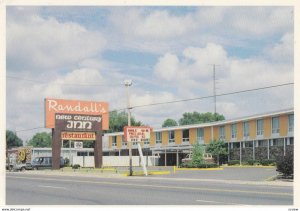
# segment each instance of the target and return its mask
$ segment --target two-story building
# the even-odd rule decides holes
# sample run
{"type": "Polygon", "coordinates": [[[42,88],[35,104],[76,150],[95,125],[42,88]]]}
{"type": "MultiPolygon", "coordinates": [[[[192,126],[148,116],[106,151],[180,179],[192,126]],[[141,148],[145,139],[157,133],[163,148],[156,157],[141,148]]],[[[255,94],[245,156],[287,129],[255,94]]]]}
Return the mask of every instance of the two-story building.
{"type": "MultiPolygon", "coordinates": [[[[199,124],[154,129],[151,133],[150,140],[145,140],[142,144],[144,156],[159,155],[159,165],[178,165],[184,156],[191,151],[193,144],[198,143],[206,145],[213,140],[225,140],[229,153],[228,160],[238,160],[245,161],[254,159],[259,160],[274,159],[279,156],[283,156],[288,153],[293,153],[294,133],[294,109],[288,109],[279,111],[238,118],[229,120],[199,124]]],[[[104,155],[115,156],[128,156],[129,153],[127,143],[125,142],[123,132],[104,134],[104,140],[108,142],[104,148],[104,155]]],[[[137,145],[133,143],[132,155],[138,155],[137,145]]]]}

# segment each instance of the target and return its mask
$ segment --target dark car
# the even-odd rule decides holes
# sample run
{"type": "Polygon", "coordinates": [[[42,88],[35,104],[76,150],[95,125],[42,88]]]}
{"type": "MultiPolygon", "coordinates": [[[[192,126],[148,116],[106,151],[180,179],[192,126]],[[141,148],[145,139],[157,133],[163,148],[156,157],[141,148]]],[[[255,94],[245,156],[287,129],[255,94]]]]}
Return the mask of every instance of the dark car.
{"type": "MultiPolygon", "coordinates": [[[[35,170],[42,169],[52,168],[52,157],[37,157],[33,159],[31,164],[33,169],[35,170]]],[[[60,161],[60,168],[64,167],[64,160],[61,156],[60,161]]]]}

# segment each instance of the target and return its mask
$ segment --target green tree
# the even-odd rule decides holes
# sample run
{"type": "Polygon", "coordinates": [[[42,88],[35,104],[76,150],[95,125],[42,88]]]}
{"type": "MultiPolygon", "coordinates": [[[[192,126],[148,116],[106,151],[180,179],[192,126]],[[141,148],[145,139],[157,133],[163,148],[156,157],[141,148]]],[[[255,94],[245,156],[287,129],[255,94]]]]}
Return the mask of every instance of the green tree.
{"type": "Polygon", "coordinates": [[[198,143],[197,143],[193,145],[192,154],[192,164],[193,166],[197,166],[203,164],[205,161],[203,155],[205,151],[205,150],[204,146],[198,143]]]}
{"type": "Polygon", "coordinates": [[[204,113],[200,113],[195,111],[193,112],[188,112],[184,113],[182,118],[179,119],[179,125],[186,125],[203,123],[223,120],[226,118],[222,115],[218,114],[219,113],[214,114],[210,112],[204,113]]]}
{"type": "Polygon", "coordinates": [[[284,176],[285,178],[291,176],[293,179],[294,171],[294,159],[292,154],[288,154],[282,157],[277,158],[276,164],[277,162],[277,167],[276,171],[277,171],[283,174],[283,178],[284,176]]]}
{"type": "MultiPolygon", "coordinates": [[[[123,131],[124,126],[127,126],[128,124],[128,116],[126,112],[124,111],[121,112],[113,111],[111,113],[110,111],[109,122],[109,130],[107,131],[108,133],[115,132],[119,132],[123,131]]],[[[131,125],[134,126],[141,126],[142,124],[142,122],[138,121],[137,122],[133,116],[131,116],[131,125]]]]}
{"type": "Polygon", "coordinates": [[[168,118],[170,119],[167,119],[163,122],[162,127],[167,127],[178,126],[178,122],[177,124],[176,120],[172,119],[168,118]]]}
{"type": "Polygon", "coordinates": [[[32,137],[34,138],[30,139],[27,145],[29,146],[38,147],[51,147],[52,139],[51,141],[52,137],[51,139],[51,133],[43,132],[39,133],[37,133],[32,137]]]}
{"type": "Polygon", "coordinates": [[[15,147],[23,146],[23,142],[22,139],[19,138],[13,131],[7,130],[6,131],[6,148],[9,149],[15,147]]]}
{"type": "Polygon", "coordinates": [[[224,141],[220,141],[214,140],[210,142],[206,147],[206,152],[211,153],[212,155],[215,159],[216,160],[218,165],[219,165],[220,161],[220,156],[226,155],[228,154],[227,149],[225,145],[225,143],[224,141]]]}

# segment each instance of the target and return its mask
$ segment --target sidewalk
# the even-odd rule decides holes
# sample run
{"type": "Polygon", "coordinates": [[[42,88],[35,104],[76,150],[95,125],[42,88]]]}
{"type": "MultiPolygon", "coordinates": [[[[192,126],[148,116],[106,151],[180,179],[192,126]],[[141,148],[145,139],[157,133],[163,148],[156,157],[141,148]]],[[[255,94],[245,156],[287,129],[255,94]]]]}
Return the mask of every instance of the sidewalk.
{"type": "Polygon", "coordinates": [[[155,176],[127,176],[124,174],[111,173],[111,172],[107,173],[95,172],[73,171],[50,170],[41,170],[37,171],[14,172],[6,172],[12,174],[17,174],[21,176],[22,174],[31,175],[37,175],[66,176],[70,176],[74,177],[78,176],[82,177],[103,178],[110,178],[134,180],[158,180],[181,181],[188,181],[193,182],[195,181],[212,183],[239,184],[249,185],[280,186],[293,187],[294,182],[290,180],[285,180],[263,181],[251,181],[237,180],[217,179],[183,178],[178,178],[155,176]]]}

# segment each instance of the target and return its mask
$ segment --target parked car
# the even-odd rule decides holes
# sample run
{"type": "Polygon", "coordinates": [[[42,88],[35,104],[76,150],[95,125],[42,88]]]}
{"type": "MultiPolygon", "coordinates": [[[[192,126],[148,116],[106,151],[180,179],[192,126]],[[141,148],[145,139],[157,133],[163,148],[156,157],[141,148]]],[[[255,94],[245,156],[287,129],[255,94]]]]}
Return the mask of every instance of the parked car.
{"type": "Polygon", "coordinates": [[[8,162],[6,165],[6,169],[10,171],[20,171],[31,170],[33,169],[31,164],[30,162],[24,163],[20,163],[21,162],[17,163],[12,163],[8,164],[8,162]]]}
{"type": "MultiPolygon", "coordinates": [[[[35,157],[32,161],[31,165],[34,170],[43,169],[52,168],[52,157],[35,157]]],[[[64,167],[64,160],[61,156],[60,161],[60,168],[64,167]]]]}
{"type": "MultiPolygon", "coordinates": [[[[208,163],[215,163],[211,153],[204,153],[203,156],[204,160],[208,163]]],[[[186,157],[182,159],[182,163],[188,163],[192,161],[192,153],[189,154],[188,153],[186,157]]]]}

